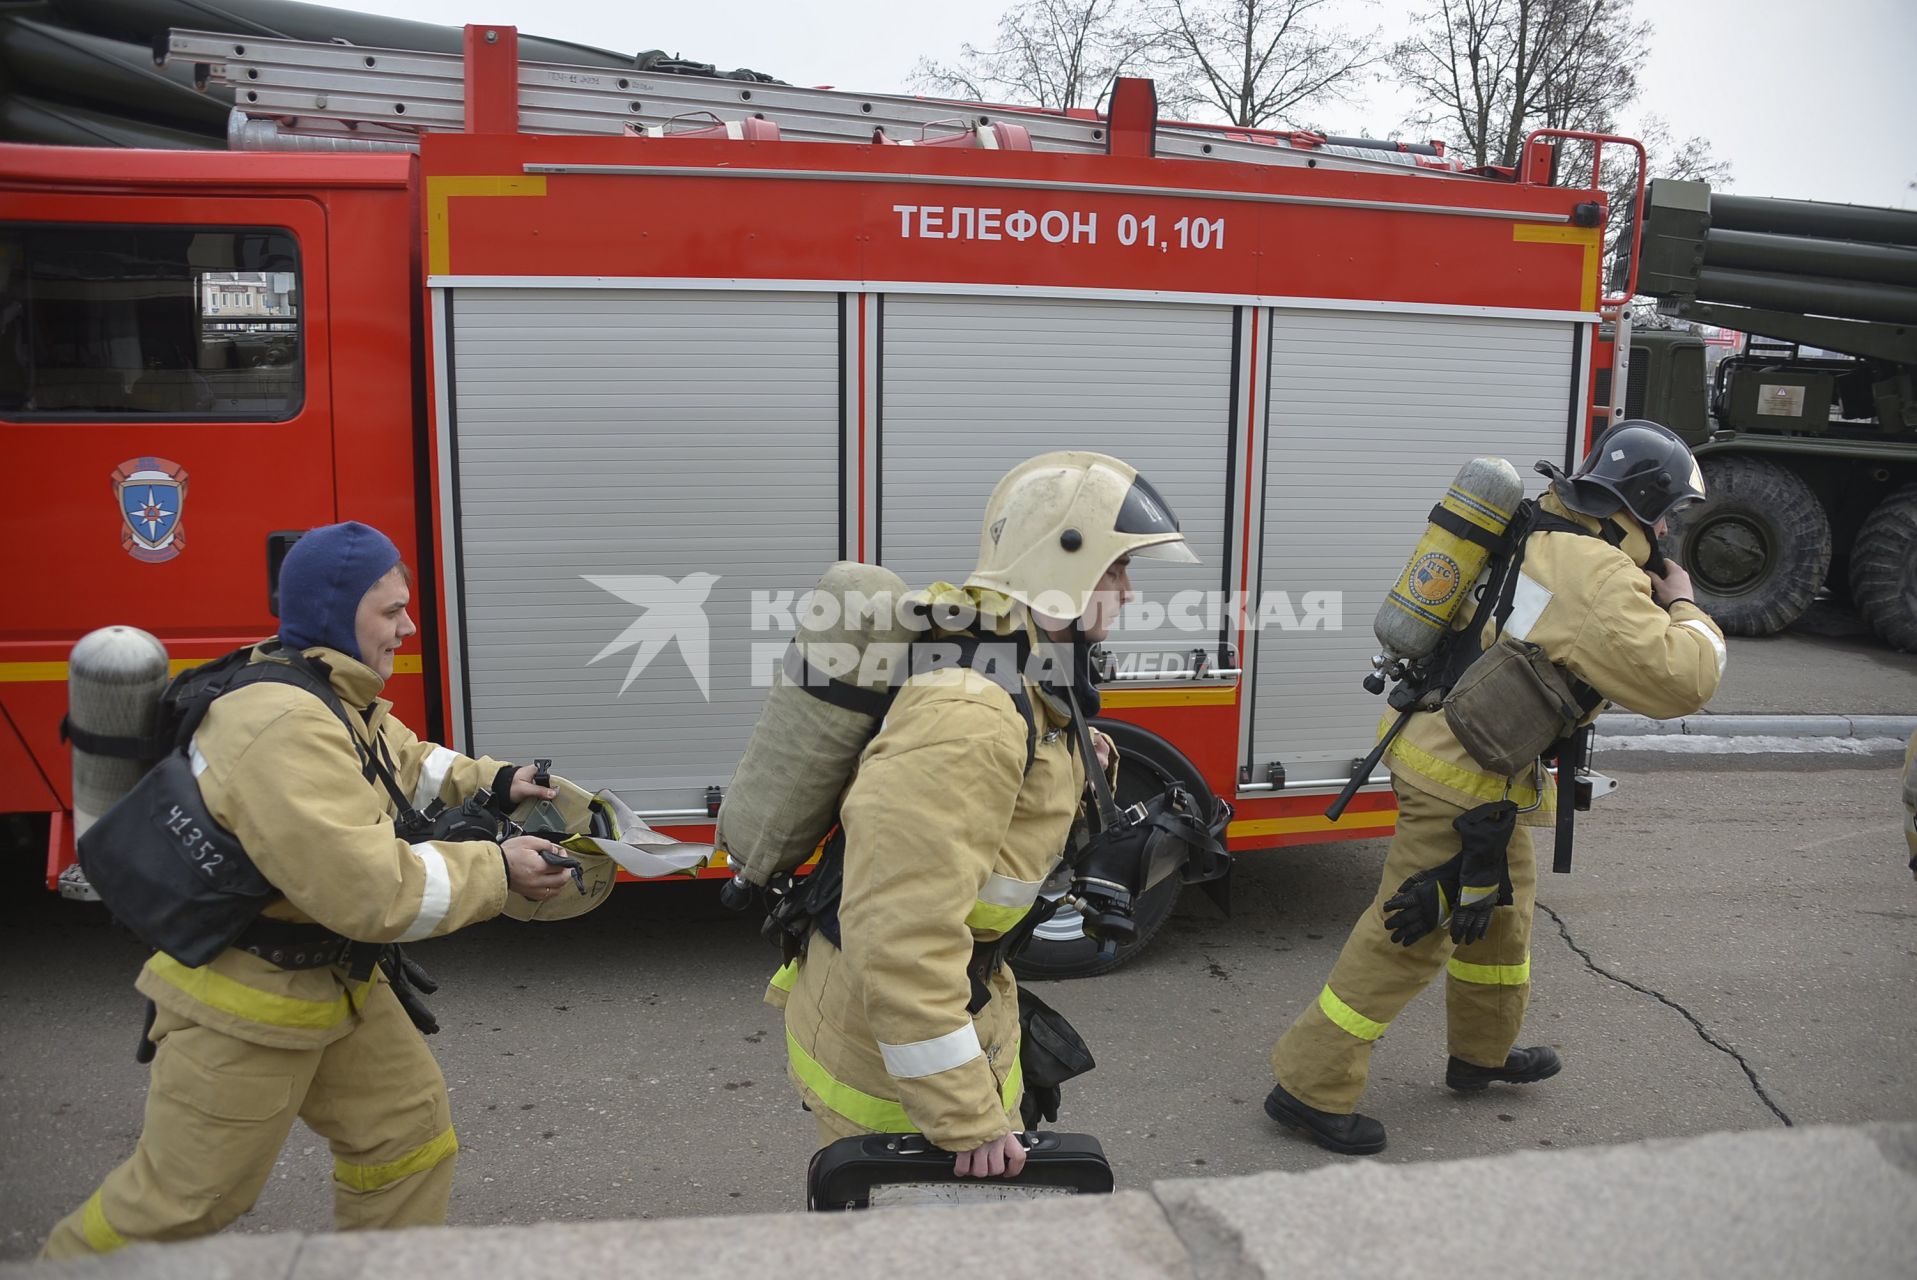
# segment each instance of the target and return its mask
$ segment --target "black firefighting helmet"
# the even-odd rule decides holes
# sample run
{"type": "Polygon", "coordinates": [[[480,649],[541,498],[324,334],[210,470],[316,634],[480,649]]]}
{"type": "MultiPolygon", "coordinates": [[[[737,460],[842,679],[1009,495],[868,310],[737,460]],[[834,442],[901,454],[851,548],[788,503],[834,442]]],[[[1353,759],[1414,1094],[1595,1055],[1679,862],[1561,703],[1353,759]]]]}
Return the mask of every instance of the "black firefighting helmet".
{"type": "Polygon", "coordinates": [[[1569,508],[1600,519],[1624,510],[1648,528],[1683,504],[1703,500],[1706,495],[1702,474],[1686,443],[1671,430],[1654,422],[1640,419],[1623,421],[1604,432],[1573,475],[1557,480],[1554,491],[1569,508]]]}

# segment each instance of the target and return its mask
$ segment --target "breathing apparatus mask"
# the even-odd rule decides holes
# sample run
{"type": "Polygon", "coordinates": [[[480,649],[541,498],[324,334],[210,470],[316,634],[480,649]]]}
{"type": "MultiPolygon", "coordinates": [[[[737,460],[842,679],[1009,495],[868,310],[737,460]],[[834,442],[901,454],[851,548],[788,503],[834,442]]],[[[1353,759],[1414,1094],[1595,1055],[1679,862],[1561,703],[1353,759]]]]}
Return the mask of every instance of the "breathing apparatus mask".
{"type": "Polygon", "coordinates": [[[1137,938],[1136,908],[1145,892],[1175,873],[1187,883],[1218,881],[1228,874],[1230,861],[1223,839],[1232,811],[1223,800],[1215,800],[1209,814],[1187,788],[1174,783],[1150,798],[1121,808],[1099,763],[1086,719],[1098,709],[1098,695],[1091,682],[1090,646],[1075,623],[1073,685],[1069,691],[1073,724],[1093,796],[1081,831],[1074,832],[1074,845],[1068,852],[1069,881],[1064,897],[1080,911],[1085,934],[1100,943],[1101,956],[1137,938]]]}

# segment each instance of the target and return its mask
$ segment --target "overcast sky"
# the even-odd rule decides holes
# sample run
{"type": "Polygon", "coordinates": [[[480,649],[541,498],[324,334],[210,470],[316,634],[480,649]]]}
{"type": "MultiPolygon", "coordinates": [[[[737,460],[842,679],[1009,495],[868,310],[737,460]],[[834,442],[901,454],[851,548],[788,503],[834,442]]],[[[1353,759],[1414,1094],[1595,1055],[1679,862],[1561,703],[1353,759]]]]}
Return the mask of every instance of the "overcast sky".
{"type": "MultiPolygon", "coordinates": [[[[1627,125],[1648,113],[1662,115],[1678,136],[1706,135],[1716,155],[1733,163],[1733,188],[1741,193],[1917,207],[1917,6],[1913,0],[1637,0],[1636,14],[1656,27],[1649,61],[1640,71],[1641,94],[1627,125]]],[[[630,0],[321,0],[332,5],[454,25],[471,21],[508,22],[524,32],[623,50],[658,48],[725,68],[750,67],[789,82],[876,92],[903,90],[920,56],[951,61],[965,42],[990,43],[1002,4],[922,4],[907,0],[711,0],[701,4],[643,5],[630,0]]],[[[1326,128],[1384,136],[1397,135],[1409,104],[1393,87],[1378,84],[1348,107],[1322,111],[1326,128]]],[[[1330,0],[1349,27],[1401,35],[1415,6],[1407,0],[1330,0]]]]}

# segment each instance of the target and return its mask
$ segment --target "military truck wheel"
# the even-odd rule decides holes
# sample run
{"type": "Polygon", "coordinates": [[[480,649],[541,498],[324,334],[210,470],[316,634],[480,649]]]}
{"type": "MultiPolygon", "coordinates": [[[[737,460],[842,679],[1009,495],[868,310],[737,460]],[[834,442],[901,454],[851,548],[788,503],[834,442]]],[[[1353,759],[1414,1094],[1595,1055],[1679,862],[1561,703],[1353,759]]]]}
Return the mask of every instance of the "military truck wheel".
{"type": "Polygon", "coordinates": [[[1851,548],[1850,588],[1860,616],[1888,643],[1901,650],[1917,651],[1917,485],[1908,485],[1889,494],[1865,519],[1851,548]]]}
{"type": "MultiPolygon", "coordinates": [[[[1036,930],[1033,937],[1011,966],[1019,979],[1046,980],[1092,977],[1115,970],[1143,951],[1169,919],[1181,894],[1182,880],[1173,874],[1141,895],[1133,912],[1137,933],[1131,942],[1119,945],[1111,955],[1100,957],[1100,943],[1084,934],[1081,916],[1074,908],[1062,905],[1056,915],[1036,930]]],[[[1114,796],[1121,808],[1149,799],[1177,780],[1190,787],[1190,781],[1173,778],[1154,765],[1130,756],[1122,756],[1114,796]]]]}
{"type": "Polygon", "coordinates": [[[1801,478],[1775,463],[1745,455],[1701,459],[1709,497],[1674,514],[1663,548],[1690,571],[1698,602],[1727,633],[1754,636],[1771,634],[1789,625],[1803,613],[1828,574],[1833,547],[1829,520],[1817,496],[1801,478]]]}

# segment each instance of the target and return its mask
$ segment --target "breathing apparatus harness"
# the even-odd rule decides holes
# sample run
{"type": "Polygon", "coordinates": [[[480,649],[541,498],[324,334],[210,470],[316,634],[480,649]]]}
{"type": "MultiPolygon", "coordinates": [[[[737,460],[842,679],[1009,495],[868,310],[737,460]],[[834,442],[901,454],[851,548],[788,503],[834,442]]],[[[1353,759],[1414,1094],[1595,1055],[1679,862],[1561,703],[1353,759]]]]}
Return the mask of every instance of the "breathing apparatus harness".
{"type": "MultiPolygon", "coordinates": [[[[414,843],[430,840],[502,840],[517,832],[502,810],[512,767],[506,765],[492,793],[482,788],[463,804],[449,809],[437,799],[423,812],[415,809],[395,778],[396,766],[382,734],[363,737],[364,721],[348,709],[334,688],[325,662],[271,641],[257,648],[269,660],[253,662],[254,646],[245,646],[176,676],[162,693],[158,731],[150,739],[120,738],[63,726],[69,739],[93,754],[160,760],[77,841],[82,867],[112,914],[149,945],[190,968],[202,967],[231,946],[286,971],[341,966],[352,983],[360,983],[381,967],[410,1019],[425,1035],[438,1031],[438,1023],[417,995],[435,992],[438,984],[397,945],[356,941],[314,923],[274,920],[259,913],[281,893],[263,876],[237,837],[223,827],[206,807],[189,754],[193,738],[215,700],[252,683],[282,683],[301,689],[321,701],[346,729],[366,780],[381,785],[394,801],[394,835],[414,843]]],[[[149,1061],[154,1047],[143,1035],[138,1060],[149,1061]]],[[[149,1002],[147,1031],[154,1015],[149,1002]]]]}
{"type": "MultiPolygon", "coordinates": [[[[787,875],[767,889],[768,913],[761,931],[780,946],[783,959],[788,962],[803,954],[813,933],[821,933],[836,947],[843,947],[839,913],[844,877],[845,831],[836,822],[812,871],[802,878],[787,875]]],[[[954,667],[968,669],[992,681],[1007,693],[1026,727],[1025,769],[1028,773],[1035,759],[1038,736],[1036,714],[1022,675],[1032,654],[1031,637],[1022,629],[1007,637],[989,636],[970,630],[912,644],[910,668],[913,675],[954,667]],[[1010,666],[995,660],[980,661],[981,648],[1009,645],[1014,659],[1010,666]]],[[[1049,919],[1057,904],[1042,898],[1019,924],[992,942],[977,942],[967,968],[972,992],[967,1012],[975,1014],[990,1000],[989,981],[1040,924],[1049,919]]],[[[897,697],[899,684],[882,693],[819,678],[804,669],[804,659],[795,645],[787,652],[788,677],[811,693],[848,709],[879,718],[897,697]]],[[[1075,642],[1073,655],[1074,683],[1082,676],[1090,687],[1091,665],[1075,642]]]]}
{"type": "MultiPolygon", "coordinates": [[[[1192,868],[1190,879],[1214,879],[1229,862],[1220,837],[1230,809],[1222,804],[1210,830],[1188,792],[1175,785],[1148,801],[1121,809],[1098,762],[1088,723],[1101,706],[1090,642],[1074,621],[1069,684],[1048,686],[1042,694],[1069,717],[1074,732],[1067,745],[1084,763],[1094,802],[1087,807],[1087,836],[1067,857],[1073,874],[1067,894],[1057,899],[1040,896],[1019,923],[995,940],[977,942],[967,970],[971,985],[970,1013],[976,1014],[990,998],[989,979],[1025,946],[1037,928],[1052,918],[1065,898],[1076,900],[1084,914],[1086,933],[1110,948],[1134,935],[1133,904],[1154,864],[1176,857],[1192,868]]],[[[835,826],[814,869],[800,881],[774,890],[764,931],[778,943],[787,962],[802,954],[813,932],[823,933],[835,946],[842,946],[838,910],[843,887],[844,830],[835,826]]],[[[1022,631],[1009,638],[1017,659],[1011,666],[977,661],[981,647],[1008,639],[969,632],[914,644],[913,673],[963,666],[989,678],[1007,692],[1027,727],[1026,770],[1036,757],[1037,729],[1031,697],[1023,678],[1032,650],[1030,637],[1022,631]]],[[[825,680],[805,684],[828,698],[859,698],[889,704],[898,690],[879,695],[825,680]]]]}
{"type": "MultiPolygon", "coordinates": [[[[1560,532],[1599,538],[1617,548],[1626,534],[1614,522],[1602,521],[1597,532],[1540,507],[1536,499],[1524,499],[1501,537],[1492,535],[1436,506],[1430,514],[1431,523],[1491,550],[1487,576],[1464,626],[1449,631],[1435,651],[1420,662],[1401,664],[1390,673],[1397,682],[1386,699],[1399,716],[1354,770],[1349,782],[1325,814],[1336,822],[1414,713],[1440,710],[1474,665],[1490,651],[1483,638],[1486,620],[1495,620],[1498,634],[1502,638],[1515,605],[1515,596],[1530,537],[1535,533],[1560,532]]],[[[1567,874],[1571,864],[1575,813],[1591,807],[1590,784],[1579,777],[1588,764],[1591,728],[1574,726],[1604,701],[1601,694],[1560,667],[1557,673],[1573,704],[1564,709],[1573,726],[1532,760],[1541,796],[1543,761],[1554,758],[1557,764],[1558,809],[1553,871],[1567,874]]],[[[1569,483],[1564,471],[1542,460],[1535,469],[1556,484],[1569,483]]],[[[1384,679],[1374,675],[1365,682],[1373,693],[1383,691],[1384,679]]],[[[1472,810],[1510,807],[1513,815],[1518,811],[1508,799],[1472,810]]],[[[1535,647],[1512,641],[1541,663],[1542,655],[1535,647]]],[[[1660,562],[1653,537],[1651,569],[1660,562]]],[[[1497,828],[1510,826],[1500,813],[1497,828]]]]}

